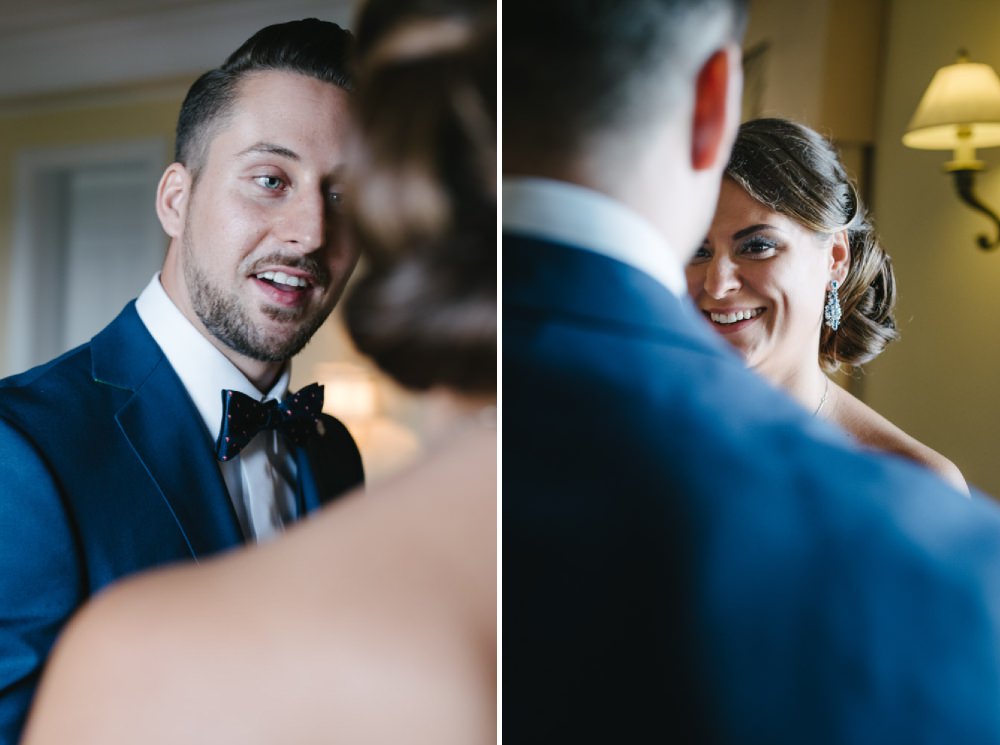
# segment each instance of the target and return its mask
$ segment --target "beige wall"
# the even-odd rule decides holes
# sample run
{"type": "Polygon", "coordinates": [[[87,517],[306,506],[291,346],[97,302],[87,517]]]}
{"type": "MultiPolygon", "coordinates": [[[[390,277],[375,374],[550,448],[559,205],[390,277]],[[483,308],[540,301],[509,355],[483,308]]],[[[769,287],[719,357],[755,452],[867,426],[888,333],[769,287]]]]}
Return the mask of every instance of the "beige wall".
{"type": "MultiPolygon", "coordinates": [[[[900,291],[897,315],[903,339],[872,366],[867,392],[870,403],[898,424],[955,460],[973,483],[995,495],[1000,495],[1000,395],[996,394],[1000,371],[1000,344],[995,319],[1000,316],[1000,252],[984,253],[973,244],[977,232],[994,230],[989,221],[962,204],[954,194],[952,184],[940,168],[950,153],[904,149],[899,139],[936,68],[954,61],[958,47],[966,47],[973,58],[1000,68],[1000,4],[994,0],[896,0],[890,4],[881,95],[878,112],[875,194],[880,231],[895,263],[900,291]]],[[[979,189],[983,200],[1000,209],[1000,149],[979,151],[991,168],[980,180],[979,189]]]]}
{"type": "MultiPolygon", "coordinates": [[[[847,166],[856,173],[863,168],[865,147],[872,153],[869,198],[884,245],[893,258],[899,286],[897,320],[903,337],[867,368],[857,388],[867,402],[905,430],[954,460],[974,485],[1000,496],[1000,397],[995,391],[1000,375],[1000,344],[992,320],[1000,315],[1000,251],[985,254],[973,244],[976,233],[994,230],[988,220],[963,205],[954,195],[952,184],[941,168],[949,153],[907,150],[899,139],[935,69],[952,62],[959,47],[967,47],[973,58],[1000,68],[1000,1],[979,0],[752,0],[746,48],[764,42],[769,45],[759,112],[800,119],[830,136],[841,146],[847,166]]],[[[1000,210],[1000,149],[979,152],[992,168],[979,179],[982,198],[1000,210]]]]}
{"type": "Polygon", "coordinates": [[[826,32],[830,0],[752,0],[744,46],[748,50],[766,44],[766,49],[761,71],[763,79],[754,113],[758,116],[779,115],[817,126],[821,108],[821,86],[817,84],[823,77],[825,46],[823,39],[826,32]]]}
{"type": "Polygon", "coordinates": [[[884,2],[880,0],[752,0],[744,47],[750,49],[762,44],[767,46],[763,72],[763,88],[757,116],[777,115],[797,120],[835,136],[840,143],[871,143],[874,138],[878,76],[871,73],[879,67],[884,2]]]}

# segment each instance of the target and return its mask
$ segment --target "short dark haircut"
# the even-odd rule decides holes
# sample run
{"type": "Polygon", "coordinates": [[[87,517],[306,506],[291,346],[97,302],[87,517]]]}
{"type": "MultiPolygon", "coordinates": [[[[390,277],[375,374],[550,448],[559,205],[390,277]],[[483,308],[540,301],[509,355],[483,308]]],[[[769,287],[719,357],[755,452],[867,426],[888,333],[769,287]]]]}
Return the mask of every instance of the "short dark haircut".
{"type": "Polygon", "coordinates": [[[354,237],[362,248],[366,265],[343,302],[344,319],[357,347],[400,384],[419,391],[441,386],[469,394],[495,393],[497,365],[496,140],[496,12],[493,3],[431,0],[369,0],[358,25],[360,55],[356,109],[361,138],[350,180],[348,212],[354,237]],[[403,43],[414,28],[421,31],[419,49],[403,43]],[[456,22],[467,34],[452,35],[456,22]]]}
{"type": "MultiPolygon", "coordinates": [[[[896,282],[890,258],[882,248],[873,224],[853,182],[847,173],[832,142],[807,126],[780,118],[764,118],[745,122],[739,129],[725,175],[736,182],[755,200],[818,234],[829,235],[846,229],[850,248],[850,264],[847,275],[839,290],[842,318],[837,331],[823,324],[819,352],[820,362],[825,370],[832,371],[841,366],[857,367],[875,358],[898,334],[893,314],[896,294],[896,282]]],[[[822,305],[823,298],[817,298],[817,308],[822,305]]]]}
{"type": "Polygon", "coordinates": [[[311,18],[267,26],[257,32],[228,57],[224,64],[203,74],[190,88],[181,108],[177,127],[174,159],[190,170],[196,180],[205,161],[209,144],[219,123],[229,117],[238,95],[239,84],[250,73],[269,71],[285,71],[305,75],[337,86],[349,91],[353,88],[351,65],[353,38],[351,33],[334,23],[311,18]]]}
{"type": "Polygon", "coordinates": [[[507,0],[505,11],[503,62],[503,126],[505,146],[523,154],[566,156],[586,151],[591,136],[643,125],[650,114],[669,110],[681,82],[705,61],[701,57],[724,43],[741,39],[746,17],[746,0],[507,0]]]}

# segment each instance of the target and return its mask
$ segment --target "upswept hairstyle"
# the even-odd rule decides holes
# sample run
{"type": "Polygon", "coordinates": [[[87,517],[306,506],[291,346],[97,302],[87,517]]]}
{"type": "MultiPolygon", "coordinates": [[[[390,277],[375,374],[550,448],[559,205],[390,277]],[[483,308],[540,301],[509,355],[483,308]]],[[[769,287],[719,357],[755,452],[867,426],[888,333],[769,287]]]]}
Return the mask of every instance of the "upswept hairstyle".
{"type": "Polygon", "coordinates": [[[309,18],[265,27],[253,35],[228,57],[224,64],[203,74],[190,88],[180,110],[177,128],[174,160],[184,165],[196,181],[207,156],[208,146],[219,126],[230,115],[238,95],[239,83],[250,73],[268,71],[285,71],[305,75],[338,86],[348,91],[352,91],[351,61],[353,36],[335,23],[309,18]]]}
{"type": "Polygon", "coordinates": [[[503,126],[505,146],[527,155],[560,159],[586,152],[593,139],[609,133],[619,137],[622,133],[649,125],[651,119],[671,110],[684,85],[715,47],[741,38],[746,21],[746,0],[521,0],[507,0],[505,14],[510,21],[504,31],[503,70],[503,126]]]}
{"type": "Polygon", "coordinates": [[[752,197],[769,208],[790,218],[816,233],[828,235],[847,229],[850,250],[848,275],[839,289],[842,318],[837,332],[823,324],[818,355],[822,366],[829,373],[842,365],[857,367],[875,358],[898,334],[893,315],[896,286],[891,260],[880,245],[872,223],[853,183],[847,174],[832,144],[812,129],[798,123],[776,118],[764,118],[746,122],[740,127],[725,175],[737,182],[752,197]]]}
{"type": "Polygon", "coordinates": [[[404,386],[422,391],[440,385],[470,394],[496,391],[497,256],[496,251],[496,7],[492,2],[443,2],[439,0],[368,0],[358,26],[359,50],[356,110],[359,137],[349,183],[348,220],[365,258],[361,276],[356,278],[342,306],[347,327],[358,349],[404,386]]]}

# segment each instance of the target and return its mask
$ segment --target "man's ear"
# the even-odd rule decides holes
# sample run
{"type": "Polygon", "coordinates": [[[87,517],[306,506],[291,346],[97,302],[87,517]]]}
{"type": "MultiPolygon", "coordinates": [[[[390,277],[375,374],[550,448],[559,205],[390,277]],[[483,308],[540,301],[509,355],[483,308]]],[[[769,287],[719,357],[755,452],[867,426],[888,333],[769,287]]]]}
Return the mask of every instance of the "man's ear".
{"type": "Polygon", "coordinates": [[[172,238],[179,238],[183,232],[185,223],[189,196],[192,186],[192,180],[190,172],[181,163],[173,162],[164,172],[157,187],[156,207],[157,215],[166,234],[172,238]]]}
{"type": "Polygon", "coordinates": [[[739,119],[739,110],[742,88],[741,53],[737,45],[732,44],[718,50],[708,58],[697,74],[695,89],[695,101],[692,128],[692,165],[695,170],[710,170],[715,167],[725,165],[739,119]]]}
{"type": "Polygon", "coordinates": [[[831,248],[830,259],[830,278],[837,280],[841,285],[846,278],[850,265],[850,246],[848,232],[847,230],[841,230],[834,234],[831,248]]]}

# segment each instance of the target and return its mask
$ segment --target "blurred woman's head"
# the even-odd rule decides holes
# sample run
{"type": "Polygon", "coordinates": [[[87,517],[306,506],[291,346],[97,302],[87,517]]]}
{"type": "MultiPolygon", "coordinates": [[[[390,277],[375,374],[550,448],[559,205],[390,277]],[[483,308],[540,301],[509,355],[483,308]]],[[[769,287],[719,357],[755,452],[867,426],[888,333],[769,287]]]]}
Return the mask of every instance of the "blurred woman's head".
{"type": "Polygon", "coordinates": [[[496,52],[495,5],[485,3],[399,2],[395,0],[372,0],[362,9],[357,37],[357,155],[351,177],[349,220],[364,257],[362,272],[344,305],[347,326],[358,348],[402,385],[421,390],[443,385],[466,393],[493,393],[496,385],[496,52]]]}

